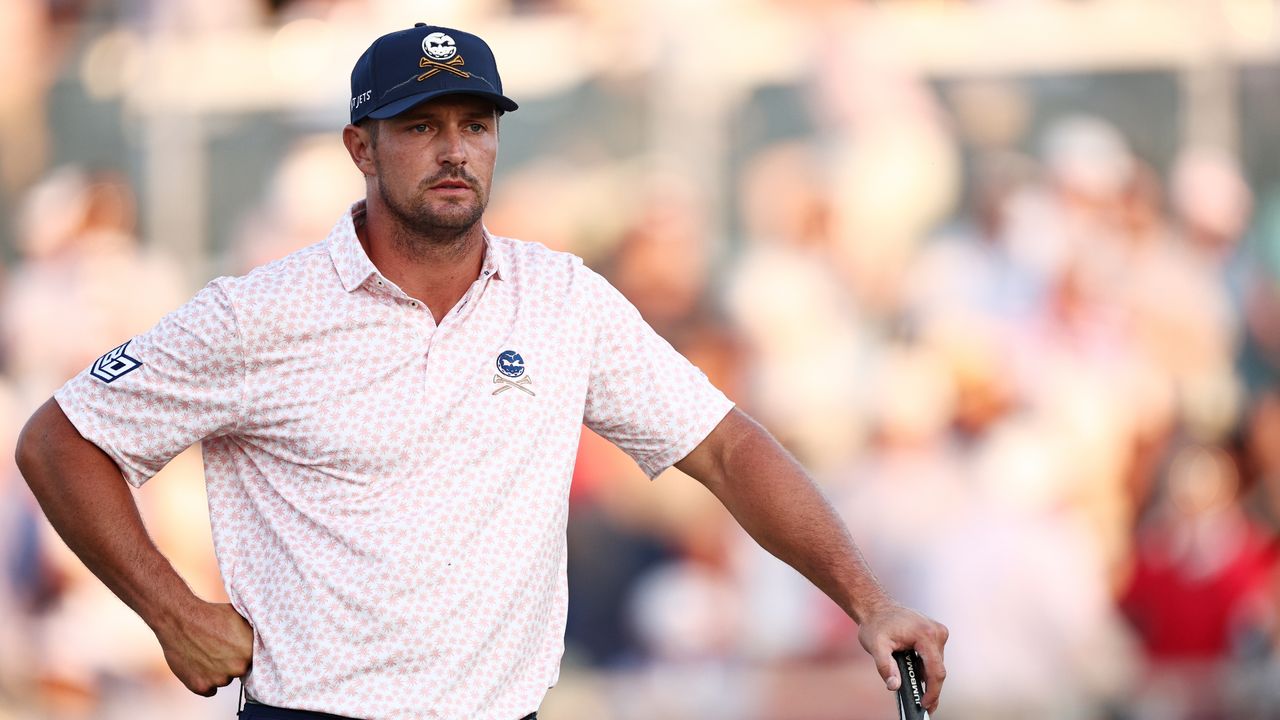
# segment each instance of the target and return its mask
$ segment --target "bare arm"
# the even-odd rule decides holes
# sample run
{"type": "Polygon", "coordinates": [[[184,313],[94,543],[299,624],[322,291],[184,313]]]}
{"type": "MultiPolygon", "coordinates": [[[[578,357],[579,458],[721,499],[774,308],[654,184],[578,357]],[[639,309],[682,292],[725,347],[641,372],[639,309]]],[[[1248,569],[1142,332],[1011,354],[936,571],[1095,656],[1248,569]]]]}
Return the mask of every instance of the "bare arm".
{"type": "Polygon", "coordinates": [[[859,641],[872,656],[889,689],[895,691],[901,682],[891,654],[895,650],[915,648],[925,662],[928,691],[922,701],[928,710],[935,711],[945,675],[943,649],[948,632],[944,626],[898,604],[882,590],[841,520],[804,470],[764,428],[735,408],[691,454],[677,464],[678,468],[704,483],[760,545],[804,575],[860,624],[859,641]]]}
{"type": "Polygon", "coordinates": [[[208,696],[248,670],[254,637],[248,624],[230,605],[208,603],[195,596],[165,557],[157,549],[145,529],[132,493],[116,465],[103,451],[80,435],[54,400],[50,399],[31,417],[18,439],[16,455],[18,466],[53,527],[87,567],[152,628],[175,675],[193,692],[208,696]]]}

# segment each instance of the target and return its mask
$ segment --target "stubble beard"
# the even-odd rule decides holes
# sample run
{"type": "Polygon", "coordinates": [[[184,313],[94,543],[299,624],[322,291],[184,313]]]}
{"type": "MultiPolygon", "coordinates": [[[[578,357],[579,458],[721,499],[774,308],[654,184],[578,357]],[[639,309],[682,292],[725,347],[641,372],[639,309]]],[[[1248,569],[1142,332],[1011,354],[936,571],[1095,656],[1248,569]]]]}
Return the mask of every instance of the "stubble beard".
{"type": "Polygon", "coordinates": [[[480,221],[486,206],[485,198],[480,195],[477,181],[464,172],[442,173],[423,182],[419,187],[420,191],[427,192],[429,187],[445,179],[461,179],[469,183],[476,193],[476,199],[469,203],[449,203],[446,212],[435,212],[425,203],[403,202],[392,195],[383,184],[378,183],[378,191],[382,202],[402,231],[394,234],[395,244],[399,250],[411,258],[420,259],[436,256],[442,251],[464,251],[468,234],[480,221]]]}

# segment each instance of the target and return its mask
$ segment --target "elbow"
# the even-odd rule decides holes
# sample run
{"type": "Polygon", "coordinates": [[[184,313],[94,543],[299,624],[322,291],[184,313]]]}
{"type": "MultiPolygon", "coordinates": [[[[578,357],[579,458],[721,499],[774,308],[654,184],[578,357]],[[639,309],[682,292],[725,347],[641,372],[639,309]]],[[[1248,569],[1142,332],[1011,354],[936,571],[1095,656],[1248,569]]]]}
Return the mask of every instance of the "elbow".
{"type": "Polygon", "coordinates": [[[51,398],[34,413],[20,432],[15,445],[15,461],[26,482],[42,505],[79,485],[100,478],[120,478],[119,469],[107,455],[89,440],[85,439],[67,417],[55,400],[51,398]]]}
{"type": "Polygon", "coordinates": [[[749,466],[752,461],[752,455],[749,449],[743,450],[764,433],[767,437],[767,432],[741,410],[734,408],[714,430],[706,443],[707,449],[703,456],[700,473],[694,476],[719,498],[725,490],[730,478],[744,473],[744,464],[749,466]]]}
{"type": "Polygon", "coordinates": [[[54,411],[61,412],[54,400],[50,399],[35,412],[21,430],[15,444],[14,459],[19,470],[29,485],[38,474],[38,470],[47,454],[49,438],[53,429],[50,425],[54,411]]]}
{"type": "Polygon", "coordinates": [[[14,456],[15,463],[24,478],[30,478],[40,453],[37,447],[40,433],[38,427],[39,413],[30,418],[20,432],[15,445],[14,456]]]}

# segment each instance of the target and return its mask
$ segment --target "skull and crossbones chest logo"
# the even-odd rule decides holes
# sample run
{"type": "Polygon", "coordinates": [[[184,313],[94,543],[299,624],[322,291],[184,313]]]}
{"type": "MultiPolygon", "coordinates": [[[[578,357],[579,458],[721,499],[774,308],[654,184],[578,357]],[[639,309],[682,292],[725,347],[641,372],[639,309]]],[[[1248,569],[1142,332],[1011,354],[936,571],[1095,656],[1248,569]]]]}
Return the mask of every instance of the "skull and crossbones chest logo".
{"type": "Polygon", "coordinates": [[[506,350],[498,355],[496,363],[499,374],[494,374],[492,383],[500,385],[491,394],[496,395],[513,388],[535,397],[535,393],[529,386],[532,381],[525,373],[525,361],[519,353],[513,350],[506,350]]]}

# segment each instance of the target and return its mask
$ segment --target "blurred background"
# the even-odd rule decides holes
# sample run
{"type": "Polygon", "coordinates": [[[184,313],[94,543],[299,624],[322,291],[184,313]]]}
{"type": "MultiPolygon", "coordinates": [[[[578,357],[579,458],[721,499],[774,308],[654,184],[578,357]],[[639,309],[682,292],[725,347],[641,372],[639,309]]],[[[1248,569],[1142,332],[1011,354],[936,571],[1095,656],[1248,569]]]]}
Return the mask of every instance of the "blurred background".
{"type": "MultiPolygon", "coordinates": [[[[952,630],[942,719],[1280,719],[1280,22],[1278,0],[842,0],[419,0],[2,0],[0,13],[0,461],[0,718],[233,718],[236,686],[204,700],[173,680],[148,629],[81,566],[47,527],[10,458],[23,420],[69,376],[176,307],[216,274],[236,274],[320,239],[364,188],[341,144],[351,64],[375,36],[420,21],[469,29],[490,41],[518,112],[504,118],[498,177],[486,222],[492,231],[576,252],[609,277],[660,332],[811,467],[885,584],[899,599],[944,621],[952,630]]],[[[869,720],[893,717],[893,701],[856,642],[856,626],[797,575],[754,546],[700,485],[673,470],[653,483],[608,443],[584,432],[572,496],[568,646],[562,679],[543,707],[548,720],[869,720]]],[[[198,451],[187,451],[137,494],[159,544],[203,597],[225,598],[211,548],[198,451]]]]}

